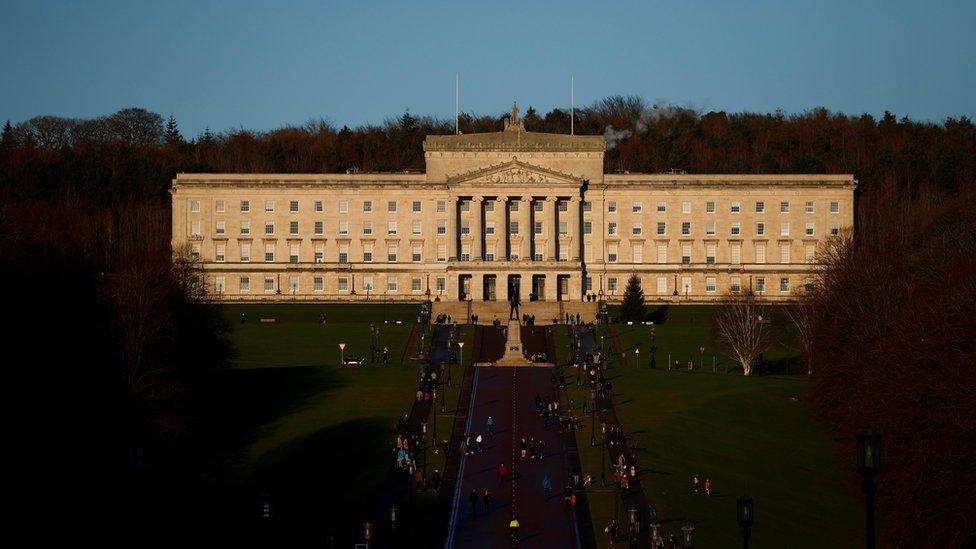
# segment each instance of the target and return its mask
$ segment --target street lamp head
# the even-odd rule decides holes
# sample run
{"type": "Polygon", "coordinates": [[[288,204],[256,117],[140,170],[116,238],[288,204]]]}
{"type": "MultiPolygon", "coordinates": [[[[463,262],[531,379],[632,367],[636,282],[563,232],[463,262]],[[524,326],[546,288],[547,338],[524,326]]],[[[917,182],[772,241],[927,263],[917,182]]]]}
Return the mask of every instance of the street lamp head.
{"type": "Polygon", "coordinates": [[[880,473],[881,467],[881,435],[872,429],[866,433],[857,434],[857,464],[859,473],[865,477],[873,477],[880,473]]]}
{"type": "Polygon", "coordinates": [[[744,496],[737,499],[737,521],[739,526],[743,528],[748,528],[752,526],[754,522],[754,499],[751,497],[744,496]]]}
{"type": "Polygon", "coordinates": [[[458,344],[460,348],[464,348],[463,347],[465,343],[464,341],[459,341],[458,344]]]}

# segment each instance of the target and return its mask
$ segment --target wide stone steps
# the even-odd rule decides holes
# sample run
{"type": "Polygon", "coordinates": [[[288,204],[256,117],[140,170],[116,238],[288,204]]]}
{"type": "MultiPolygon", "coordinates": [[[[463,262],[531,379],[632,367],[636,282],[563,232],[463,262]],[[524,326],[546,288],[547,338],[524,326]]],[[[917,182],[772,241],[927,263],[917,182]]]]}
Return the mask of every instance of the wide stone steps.
{"type": "MultiPolygon", "coordinates": [[[[449,315],[459,323],[470,323],[470,314],[476,314],[479,318],[479,323],[489,324],[496,318],[506,325],[510,310],[508,302],[502,301],[473,301],[469,302],[449,301],[434,301],[432,311],[433,316],[443,314],[449,315]]],[[[594,302],[564,301],[536,301],[521,303],[519,310],[521,314],[535,315],[537,324],[551,324],[555,318],[561,323],[565,321],[565,315],[579,313],[582,322],[594,321],[598,312],[598,304],[594,302]]]]}

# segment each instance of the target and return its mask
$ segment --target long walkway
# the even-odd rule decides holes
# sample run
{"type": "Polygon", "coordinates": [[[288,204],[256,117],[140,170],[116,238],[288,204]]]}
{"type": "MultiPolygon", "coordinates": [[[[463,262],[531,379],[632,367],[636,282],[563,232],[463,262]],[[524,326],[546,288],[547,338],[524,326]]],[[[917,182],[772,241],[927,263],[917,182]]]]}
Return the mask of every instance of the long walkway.
{"type": "Polygon", "coordinates": [[[467,430],[473,441],[479,432],[486,436],[482,451],[462,457],[460,468],[461,481],[455,491],[445,547],[503,547],[516,544],[510,541],[507,527],[514,516],[520,523],[518,547],[576,547],[580,544],[574,514],[564,501],[562,490],[570,481],[570,472],[567,467],[565,437],[560,436],[554,420],[547,428],[535,408],[534,399],[537,394],[543,399],[558,397],[550,380],[553,371],[549,368],[515,367],[496,368],[482,367],[475,370],[467,430]],[[520,442],[523,437],[545,442],[545,456],[541,459],[520,458],[520,442]],[[491,494],[491,507],[487,512],[482,508],[481,496],[486,488],[491,494]],[[495,436],[487,437],[486,420],[490,415],[495,421],[495,436]],[[479,494],[477,508],[473,509],[468,499],[473,489],[479,494]],[[548,497],[543,490],[543,479],[549,477],[553,492],[548,497]],[[507,476],[500,482],[498,471],[500,464],[506,464],[507,476]]]}

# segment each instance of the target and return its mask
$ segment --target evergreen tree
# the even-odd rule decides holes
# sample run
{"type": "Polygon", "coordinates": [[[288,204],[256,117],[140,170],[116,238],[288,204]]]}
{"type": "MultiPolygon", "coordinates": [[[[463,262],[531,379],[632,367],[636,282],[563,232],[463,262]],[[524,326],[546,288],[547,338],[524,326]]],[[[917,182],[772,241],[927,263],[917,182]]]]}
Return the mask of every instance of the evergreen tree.
{"type": "Polygon", "coordinates": [[[164,137],[166,144],[179,144],[183,142],[183,137],[180,132],[176,120],[171,113],[166,123],[164,137]]]}
{"type": "Polygon", "coordinates": [[[621,319],[625,321],[632,321],[639,322],[643,321],[646,315],[646,309],[643,291],[641,287],[640,280],[635,274],[629,278],[621,306],[621,319]]]}
{"type": "Polygon", "coordinates": [[[198,139],[198,143],[201,145],[212,145],[214,141],[214,137],[208,126],[204,131],[198,139]]]}
{"type": "Polygon", "coordinates": [[[7,120],[3,128],[2,135],[0,138],[0,147],[6,149],[10,149],[14,148],[15,143],[14,132],[11,124],[9,120],[7,120]]]}

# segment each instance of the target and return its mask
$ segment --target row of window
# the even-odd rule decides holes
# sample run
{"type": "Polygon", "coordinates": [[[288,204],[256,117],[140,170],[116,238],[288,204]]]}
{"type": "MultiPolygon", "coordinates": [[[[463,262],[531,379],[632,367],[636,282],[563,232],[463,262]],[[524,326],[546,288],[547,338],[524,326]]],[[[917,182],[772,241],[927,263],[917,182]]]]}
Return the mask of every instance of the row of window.
{"type": "MultiPolygon", "coordinates": [[[[672,295],[675,290],[681,295],[693,295],[696,290],[692,287],[692,277],[681,277],[680,284],[677,288],[670,287],[673,279],[668,277],[656,277],[656,295],[672,295]]],[[[761,294],[772,290],[767,285],[766,277],[758,276],[751,279],[753,286],[752,291],[761,294]]],[[[742,278],[738,276],[729,277],[728,293],[739,293],[744,290],[742,278]]],[[[790,293],[792,289],[790,277],[778,277],[778,292],[783,293],[790,293]]],[[[717,277],[705,277],[705,292],[709,294],[718,293],[717,277]]],[[[607,277],[607,292],[614,294],[621,288],[616,277],[607,277]]],[[[584,277],[584,292],[594,292],[592,277],[584,277]]],[[[813,290],[814,282],[810,277],[804,279],[803,289],[808,292],[813,290]]],[[[621,281],[626,284],[626,278],[621,281]]],[[[777,282],[774,277],[773,284],[777,282]]]]}
{"type": "MultiPolygon", "coordinates": [[[[226,200],[218,199],[214,201],[215,213],[225,213],[227,205],[226,200]]],[[[288,213],[300,213],[300,200],[288,200],[288,213]]],[[[189,202],[191,213],[197,213],[201,212],[201,200],[192,198],[189,202]]],[[[271,213],[276,211],[277,200],[265,200],[264,205],[264,212],[271,213]]],[[[240,200],[239,204],[240,212],[248,214],[251,210],[251,200],[240,200]]],[[[324,213],[324,200],[314,200],[312,204],[313,211],[317,213],[324,213]]],[[[394,200],[387,200],[387,212],[394,213],[398,212],[398,202],[394,200]]],[[[362,204],[363,212],[368,213],[374,211],[374,204],[372,200],[365,200],[362,204]]],[[[422,213],[422,201],[411,201],[411,212],[422,213]]],[[[349,205],[349,200],[339,200],[339,213],[348,213],[349,205]]],[[[445,212],[445,201],[437,201],[437,212],[445,212]]]]}
{"type": "MultiPolygon", "coordinates": [[[[742,202],[732,200],[729,204],[729,211],[734,215],[742,212],[742,202]]],[[[779,201],[779,213],[791,213],[791,201],[779,201]]],[[[631,206],[631,213],[642,213],[644,208],[642,201],[632,201],[631,206]]],[[[766,201],[755,201],[754,206],[755,213],[766,213],[766,201]]],[[[828,206],[829,213],[836,214],[840,212],[840,204],[836,201],[829,201],[828,206]]],[[[681,213],[686,214],[692,213],[692,202],[684,200],[681,204],[681,213]]],[[[815,201],[804,201],[804,212],[810,214],[815,213],[815,201]]],[[[705,204],[705,213],[712,214],[716,212],[716,202],[708,200],[705,204]]],[[[607,201],[607,210],[610,214],[618,211],[617,201],[607,201]]],[[[656,212],[661,213],[667,213],[667,202],[659,201],[656,205],[656,212]]]]}
{"type": "MultiPolygon", "coordinates": [[[[263,291],[270,293],[279,291],[277,277],[266,275],[263,279],[263,291]]],[[[287,288],[281,290],[290,293],[297,293],[301,291],[299,277],[294,275],[289,277],[287,288]]],[[[251,275],[241,275],[238,280],[238,288],[241,293],[251,292],[251,275]]],[[[215,276],[213,290],[217,293],[223,293],[227,292],[225,276],[215,276]]],[[[399,281],[397,277],[389,276],[386,281],[386,293],[394,293],[399,291],[399,281]]],[[[312,292],[323,292],[325,288],[324,276],[312,276],[312,292]]],[[[373,286],[373,277],[364,275],[359,291],[366,292],[378,290],[373,286]]],[[[337,280],[337,288],[339,292],[350,292],[350,277],[340,276],[337,280]]],[[[418,277],[410,278],[410,292],[419,293],[422,288],[422,280],[418,277]]],[[[437,277],[435,282],[436,286],[431,291],[443,292],[446,287],[446,279],[442,277],[437,277]]]]}
{"type": "MultiPolygon", "coordinates": [[[[730,264],[742,264],[742,247],[740,242],[729,243],[729,251],[728,256],[730,264]]],[[[754,250],[754,263],[764,265],[767,261],[766,247],[765,243],[755,243],[754,250]]],[[[717,244],[707,243],[704,248],[704,259],[706,264],[716,264],[717,244]]],[[[682,243],[680,247],[682,265],[692,263],[693,253],[693,246],[689,243],[682,243]]],[[[631,250],[631,263],[644,263],[644,244],[633,244],[631,250]]],[[[779,262],[785,264],[791,263],[791,244],[782,242],[779,246],[779,262]]],[[[607,262],[617,264],[619,256],[619,247],[617,243],[609,243],[606,248],[607,262]]],[[[668,244],[659,244],[656,249],[656,264],[668,264],[668,244]]],[[[808,263],[814,262],[816,258],[816,246],[808,243],[804,248],[804,261],[808,263]]],[[[591,257],[587,257],[587,261],[591,261],[591,257]]]]}
{"type": "MultiPolygon", "coordinates": [[[[729,228],[729,236],[743,236],[741,222],[731,222],[729,228]]],[[[708,220],[705,224],[705,237],[716,236],[717,232],[716,222],[708,220]]],[[[681,221],[680,236],[692,236],[692,221],[681,221]]],[[[779,236],[790,236],[791,230],[791,222],[780,222],[779,236]]],[[[805,222],[804,237],[815,237],[815,222],[805,222]]],[[[607,236],[618,236],[618,222],[610,221],[607,225],[607,236]]],[[[767,235],[765,222],[757,222],[755,226],[755,236],[763,236],[767,235]]],[[[656,235],[663,236],[667,234],[667,222],[656,222],[656,235]]],[[[643,234],[643,227],[641,222],[631,224],[631,235],[636,236],[643,234]]],[[[830,227],[830,236],[836,236],[840,234],[840,223],[832,223],[830,227]]],[[[592,234],[592,223],[586,220],[583,227],[583,235],[592,234]]]]}

